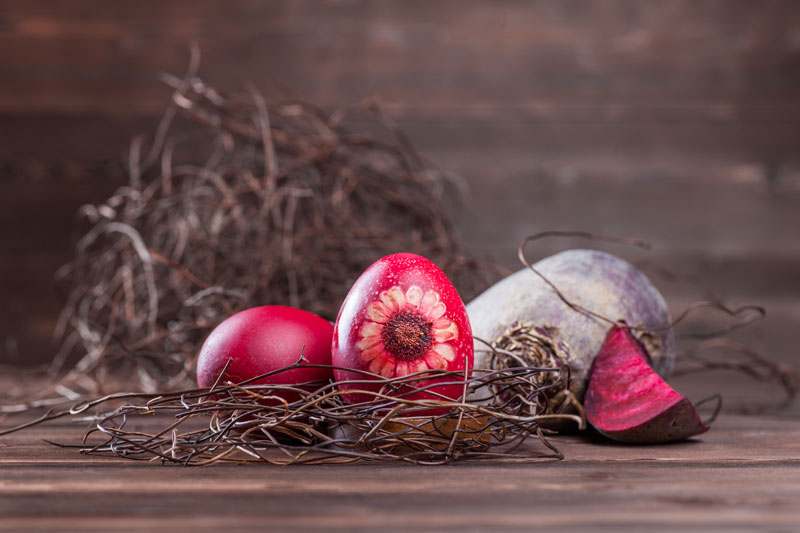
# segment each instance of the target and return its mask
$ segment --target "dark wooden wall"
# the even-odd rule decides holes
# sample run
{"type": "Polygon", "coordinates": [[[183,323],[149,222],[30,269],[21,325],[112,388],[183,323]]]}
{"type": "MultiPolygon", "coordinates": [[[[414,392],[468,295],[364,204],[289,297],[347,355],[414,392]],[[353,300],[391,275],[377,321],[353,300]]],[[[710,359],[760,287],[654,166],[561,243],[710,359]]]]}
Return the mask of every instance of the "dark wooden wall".
{"type": "MultiPolygon", "coordinates": [[[[0,275],[0,340],[6,339],[0,361],[37,360],[47,357],[47,342],[60,304],[51,282],[53,271],[69,257],[75,210],[80,204],[100,200],[124,179],[116,167],[132,135],[151,131],[169,93],[156,79],[161,71],[181,72],[186,66],[188,42],[197,41],[203,50],[203,74],[225,88],[251,81],[268,93],[281,91],[326,105],[344,105],[378,96],[429,158],[466,178],[473,195],[460,220],[469,246],[513,265],[514,244],[525,234],[547,228],[569,227],[644,237],[658,244],[651,261],[695,275],[702,285],[735,299],[763,301],[774,311],[760,341],[790,359],[796,354],[790,331],[800,325],[800,53],[800,4],[794,0],[544,1],[440,1],[182,0],[176,1],[0,0],[0,275]]],[[[677,307],[696,293],[670,285],[665,288],[677,307]]]]}

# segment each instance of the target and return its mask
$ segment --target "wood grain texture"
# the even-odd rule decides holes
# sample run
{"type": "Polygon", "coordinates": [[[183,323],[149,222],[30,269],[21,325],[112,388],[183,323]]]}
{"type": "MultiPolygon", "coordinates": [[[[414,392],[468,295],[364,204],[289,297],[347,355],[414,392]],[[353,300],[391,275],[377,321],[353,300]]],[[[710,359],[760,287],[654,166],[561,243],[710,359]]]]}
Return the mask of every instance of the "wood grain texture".
{"type": "MultiPolygon", "coordinates": [[[[74,213],[83,203],[100,201],[125,181],[121,163],[131,136],[152,133],[169,92],[157,80],[159,72],[180,72],[186,67],[188,42],[196,41],[203,50],[202,74],[222,88],[237,88],[250,81],[272,98],[301,97],[326,106],[348,105],[372,96],[380,100],[430,160],[462,177],[472,193],[458,215],[467,246],[512,268],[516,242],[529,232],[552,228],[576,228],[643,237],[659,246],[649,262],[691,274],[704,289],[735,299],[754,299],[783,309],[800,298],[800,157],[800,74],[799,9],[793,0],[636,3],[623,0],[522,2],[345,0],[213,1],[137,2],[0,0],[0,243],[0,291],[8,304],[0,308],[0,361],[42,361],[52,351],[47,339],[61,305],[52,273],[70,257],[71,244],[81,230],[74,213]]],[[[686,299],[687,290],[666,288],[670,300],[686,299]]],[[[795,312],[781,313],[780,324],[797,325],[795,312]]],[[[535,251],[544,254],[569,243],[554,241],[535,251]]],[[[779,347],[785,358],[796,357],[792,344],[779,347]]]]}
{"type": "Polygon", "coordinates": [[[150,82],[154,70],[183,67],[183,44],[194,38],[204,47],[211,70],[233,81],[247,76],[258,82],[281,80],[324,104],[349,93],[356,98],[374,92],[395,96],[417,108],[456,107],[485,115],[487,106],[514,109],[526,105],[539,114],[554,110],[547,102],[560,102],[585,117],[605,107],[612,117],[628,109],[701,111],[702,116],[725,118],[726,105],[742,103],[757,110],[780,110],[782,105],[794,106],[794,91],[786,79],[797,60],[793,32],[800,18],[790,1],[770,1],[756,7],[747,1],[728,2],[675,0],[655,5],[609,0],[594,3],[542,1],[486,3],[477,1],[407,2],[349,0],[257,2],[238,0],[222,4],[209,0],[145,4],[130,0],[109,4],[95,0],[52,2],[38,0],[24,3],[3,2],[2,60],[15,83],[2,87],[2,109],[25,109],[130,111],[155,109],[162,103],[150,82]],[[137,94],[135,101],[121,110],[107,88],[119,95],[137,94]],[[60,99],[52,99],[52,82],[58,83],[60,99]],[[771,78],[779,70],[784,78],[771,78]]]}
{"type": "Polygon", "coordinates": [[[800,435],[800,423],[793,419],[766,419],[724,416],[710,432],[693,442],[666,446],[636,447],[595,443],[576,437],[560,437],[555,442],[566,453],[565,461],[526,465],[472,463],[430,468],[395,465],[292,467],[257,467],[216,466],[208,468],[167,467],[86,456],[42,444],[41,437],[73,442],[81,431],[65,424],[55,425],[0,439],[0,528],[15,530],[216,530],[242,530],[254,528],[320,530],[527,530],[532,527],[597,528],[665,531],[679,527],[721,530],[763,528],[787,532],[800,524],[800,453],[796,443],[800,435]]]}

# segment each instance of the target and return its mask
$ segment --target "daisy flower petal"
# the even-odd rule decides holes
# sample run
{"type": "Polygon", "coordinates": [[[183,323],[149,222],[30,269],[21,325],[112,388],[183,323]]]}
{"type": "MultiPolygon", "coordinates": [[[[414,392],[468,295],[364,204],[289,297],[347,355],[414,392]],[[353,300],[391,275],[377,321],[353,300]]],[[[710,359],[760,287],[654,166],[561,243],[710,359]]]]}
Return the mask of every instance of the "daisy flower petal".
{"type": "Polygon", "coordinates": [[[432,350],[424,356],[426,364],[432,369],[446,369],[447,363],[439,354],[432,350]]]}
{"type": "Polygon", "coordinates": [[[401,377],[406,375],[409,374],[409,364],[405,362],[401,361],[399,361],[396,366],[395,373],[395,375],[401,377]]]}
{"type": "Polygon", "coordinates": [[[391,312],[385,308],[385,306],[381,302],[375,301],[367,305],[366,317],[375,322],[383,324],[383,323],[387,322],[391,314],[391,312]]]}
{"type": "Polygon", "coordinates": [[[365,321],[360,330],[359,335],[364,338],[375,336],[380,336],[383,329],[383,324],[375,322],[369,321],[365,321]]]}
{"type": "Polygon", "coordinates": [[[395,361],[391,359],[387,358],[384,360],[384,364],[380,372],[382,376],[389,378],[393,377],[395,373],[395,361]]]}
{"type": "Polygon", "coordinates": [[[452,321],[448,318],[440,318],[433,321],[433,329],[446,329],[452,321]]]}
{"type": "Polygon", "coordinates": [[[382,339],[379,335],[362,338],[355,344],[356,348],[363,351],[371,348],[379,344],[383,345],[382,344],[382,339]]]}
{"type": "Polygon", "coordinates": [[[400,310],[405,306],[406,300],[405,295],[399,286],[394,286],[386,291],[381,292],[380,297],[381,303],[391,312],[395,312],[400,310]]]}
{"type": "Polygon", "coordinates": [[[406,301],[408,305],[415,307],[419,307],[423,297],[423,292],[421,288],[415,285],[411,285],[406,292],[406,301]]]}
{"type": "Polygon", "coordinates": [[[446,311],[446,307],[444,303],[440,302],[434,305],[428,313],[428,320],[436,320],[442,317],[446,311]]]}
{"type": "Polygon", "coordinates": [[[445,325],[438,321],[434,323],[433,332],[434,338],[437,343],[442,343],[457,339],[458,337],[458,328],[454,322],[450,321],[445,325]]]}
{"type": "Polygon", "coordinates": [[[454,361],[456,357],[456,353],[453,347],[449,344],[437,344],[433,346],[432,350],[440,356],[445,360],[449,362],[454,361]]]}
{"type": "Polygon", "coordinates": [[[372,346],[367,349],[363,350],[360,354],[361,359],[365,361],[370,361],[380,356],[384,356],[384,348],[383,344],[379,342],[378,344],[372,346]]]}
{"type": "Polygon", "coordinates": [[[432,290],[427,290],[423,297],[419,308],[421,313],[427,317],[430,313],[434,306],[439,303],[439,294],[432,290]]]}
{"type": "Polygon", "coordinates": [[[373,359],[369,366],[369,372],[376,374],[380,374],[380,372],[385,363],[385,359],[382,357],[378,357],[373,359]]]}

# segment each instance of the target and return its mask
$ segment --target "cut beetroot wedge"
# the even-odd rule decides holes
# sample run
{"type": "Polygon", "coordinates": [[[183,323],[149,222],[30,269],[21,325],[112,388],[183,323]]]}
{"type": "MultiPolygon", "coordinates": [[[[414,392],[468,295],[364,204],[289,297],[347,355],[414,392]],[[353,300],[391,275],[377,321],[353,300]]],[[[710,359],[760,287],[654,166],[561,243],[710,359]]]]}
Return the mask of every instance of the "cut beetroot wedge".
{"type": "Polygon", "coordinates": [[[651,444],[679,441],[703,433],[709,429],[699,416],[697,411],[690,401],[667,384],[650,365],[647,353],[626,327],[616,325],[610,329],[592,366],[584,404],[587,420],[595,429],[612,440],[628,443],[651,444]]]}

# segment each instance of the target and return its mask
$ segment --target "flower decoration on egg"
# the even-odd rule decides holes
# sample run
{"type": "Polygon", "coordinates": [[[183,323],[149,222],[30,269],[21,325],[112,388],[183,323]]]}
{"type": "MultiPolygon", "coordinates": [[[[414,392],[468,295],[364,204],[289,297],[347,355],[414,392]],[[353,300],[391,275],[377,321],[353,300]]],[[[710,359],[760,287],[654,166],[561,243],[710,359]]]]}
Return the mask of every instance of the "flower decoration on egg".
{"type": "MultiPolygon", "coordinates": [[[[381,398],[383,394],[399,394],[414,400],[460,399],[465,392],[464,379],[469,377],[473,366],[474,354],[472,333],[464,305],[455,287],[442,270],[427,258],[412,253],[397,253],[381,258],[367,268],[352,286],[341,306],[334,329],[332,344],[333,377],[341,390],[354,392],[342,396],[349,403],[367,402],[381,398]],[[404,377],[424,372],[422,379],[407,384],[404,377]]],[[[421,408],[414,411],[415,415],[428,412],[421,408]]]]}
{"type": "Polygon", "coordinates": [[[437,292],[431,289],[424,291],[416,285],[411,285],[405,290],[396,285],[379,293],[379,298],[368,304],[366,311],[366,318],[359,331],[359,339],[356,345],[361,360],[369,365],[369,371],[387,377],[402,376],[431,369],[445,369],[456,359],[456,350],[451,342],[458,339],[459,332],[456,323],[445,316],[447,309],[437,292]]]}

